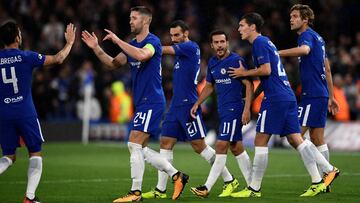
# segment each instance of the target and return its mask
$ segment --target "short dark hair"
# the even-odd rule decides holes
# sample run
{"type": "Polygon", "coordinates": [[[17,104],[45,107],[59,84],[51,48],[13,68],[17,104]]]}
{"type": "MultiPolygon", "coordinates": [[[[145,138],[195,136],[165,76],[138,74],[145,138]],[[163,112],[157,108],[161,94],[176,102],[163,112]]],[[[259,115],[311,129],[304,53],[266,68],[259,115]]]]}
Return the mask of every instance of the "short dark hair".
{"type": "Polygon", "coordinates": [[[19,34],[19,26],[15,23],[17,22],[12,21],[8,21],[1,25],[0,30],[0,41],[2,45],[6,45],[6,46],[11,44],[14,43],[16,38],[19,34]]]}
{"type": "Polygon", "coordinates": [[[181,28],[182,32],[188,31],[189,30],[189,26],[182,20],[177,20],[173,21],[170,25],[170,28],[174,28],[179,27],[181,28]]]}
{"type": "Polygon", "coordinates": [[[300,14],[301,19],[304,20],[306,17],[308,20],[308,25],[313,26],[313,24],[315,17],[313,10],[307,5],[299,4],[294,4],[290,10],[290,12],[295,11],[293,10],[298,10],[300,14]]]}
{"type": "Polygon", "coordinates": [[[241,19],[241,20],[245,19],[246,23],[251,26],[252,25],[254,24],[256,27],[256,31],[260,33],[262,28],[264,24],[264,20],[262,16],[260,14],[253,12],[254,13],[249,13],[244,15],[241,19]]]}
{"type": "Polygon", "coordinates": [[[213,40],[213,36],[216,35],[225,35],[225,40],[228,41],[228,34],[224,31],[219,29],[215,29],[217,30],[213,30],[210,34],[209,37],[209,41],[212,42],[213,40]]]}
{"type": "Polygon", "coordinates": [[[134,11],[136,11],[143,15],[146,15],[150,17],[151,19],[152,15],[152,11],[148,8],[144,6],[136,6],[131,8],[131,12],[134,11]]]}

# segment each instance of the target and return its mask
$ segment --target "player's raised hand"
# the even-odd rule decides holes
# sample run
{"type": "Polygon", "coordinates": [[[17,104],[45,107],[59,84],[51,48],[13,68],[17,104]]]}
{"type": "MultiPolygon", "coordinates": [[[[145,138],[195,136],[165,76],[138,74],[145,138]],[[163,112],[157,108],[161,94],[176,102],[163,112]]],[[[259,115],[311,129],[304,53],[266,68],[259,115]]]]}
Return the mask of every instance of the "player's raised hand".
{"type": "Polygon", "coordinates": [[[83,30],[85,31],[82,31],[82,40],[89,48],[94,49],[97,45],[98,47],[98,39],[94,32],[93,31],[91,35],[87,30],[83,30]]]}
{"type": "Polygon", "coordinates": [[[229,76],[233,78],[243,77],[245,72],[246,72],[246,70],[243,66],[240,60],[239,62],[239,66],[238,68],[230,67],[228,71],[229,76]]]}
{"type": "Polygon", "coordinates": [[[339,109],[339,105],[335,98],[329,98],[328,105],[328,110],[332,115],[336,115],[338,113],[339,109]]]}
{"type": "Polygon", "coordinates": [[[75,24],[69,23],[66,28],[66,32],[64,34],[65,38],[67,43],[71,45],[74,43],[75,39],[76,31],[76,27],[73,25],[75,24]]]}
{"type": "Polygon", "coordinates": [[[196,102],[191,109],[190,111],[190,115],[194,118],[196,118],[196,113],[199,106],[196,102]]]}
{"type": "Polygon", "coordinates": [[[111,40],[114,44],[118,44],[117,43],[120,39],[111,31],[107,29],[103,29],[109,34],[107,34],[103,40],[103,41],[107,40],[111,40]]]}
{"type": "Polygon", "coordinates": [[[244,109],[242,116],[242,124],[245,125],[249,123],[251,116],[250,110],[246,109],[248,110],[244,109]]]}

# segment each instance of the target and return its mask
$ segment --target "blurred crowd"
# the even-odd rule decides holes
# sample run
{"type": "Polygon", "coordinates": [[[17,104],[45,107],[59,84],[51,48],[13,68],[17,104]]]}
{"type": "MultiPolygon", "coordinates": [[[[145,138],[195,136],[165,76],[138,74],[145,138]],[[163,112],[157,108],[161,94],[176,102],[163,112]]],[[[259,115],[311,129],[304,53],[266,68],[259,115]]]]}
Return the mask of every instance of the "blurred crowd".
{"type": "MultiPolygon", "coordinates": [[[[360,24],[355,20],[360,18],[360,3],[355,0],[300,1],[288,0],[272,2],[265,0],[246,0],[242,1],[232,0],[223,1],[219,0],[211,0],[205,1],[195,0],[107,0],[2,0],[0,4],[0,22],[9,19],[15,19],[22,29],[23,39],[23,49],[35,51],[46,54],[54,54],[61,49],[64,43],[64,30],[67,23],[72,22],[77,26],[77,38],[69,57],[64,64],[46,69],[39,68],[34,72],[33,87],[33,96],[38,113],[40,119],[50,121],[66,121],[79,119],[84,92],[84,82],[90,74],[94,78],[93,82],[94,92],[92,105],[94,109],[94,120],[103,121],[122,122],[131,116],[132,111],[122,113],[122,117],[116,118],[115,112],[131,108],[129,101],[131,94],[131,80],[128,66],[110,71],[101,63],[92,52],[81,40],[80,34],[82,30],[94,31],[99,39],[100,44],[106,52],[113,56],[117,55],[121,50],[110,42],[101,42],[105,35],[104,28],[110,29],[127,42],[132,38],[129,26],[129,12],[131,7],[137,5],[145,5],[153,11],[153,20],[149,31],[160,37],[162,43],[167,45],[171,44],[168,25],[174,20],[181,19],[188,23],[190,27],[190,38],[198,43],[201,48],[202,56],[200,82],[206,74],[207,60],[213,55],[208,40],[208,33],[215,28],[223,29],[229,34],[229,38],[231,50],[238,53],[244,57],[251,67],[252,63],[250,47],[248,43],[241,40],[237,31],[239,18],[245,13],[252,12],[258,12],[264,16],[266,23],[263,34],[269,36],[278,49],[288,48],[296,46],[297,34],[290,31],[289,22],[289,8],[296,3],[309,4],[315,12],[315,24],[314,28],[325,40],[327,44],[327,54],[331,62],[336,97],[341,104],[342,115],[334,119],[345,121],[360,119],[360,24]],[[119,101],[126,101],[125,108],[114,109],[119,101]],[[118,95],[119,85],[121,86],[121,96],[118,95]],[[125,98],[118,101],[115,98],[125,98]]],[[[172,96],[172,76],[173,58],[165,55],[162,62],[163,70],[163,86],[168,103],[172,96]]],[[[299,92],[300,87],[297,58],[285,58],[283,61],[294,91],[299,92]]],[[[215,99],[210,99],[204,107],[205,117],[212,118],[216,111],[215,99]]]]}

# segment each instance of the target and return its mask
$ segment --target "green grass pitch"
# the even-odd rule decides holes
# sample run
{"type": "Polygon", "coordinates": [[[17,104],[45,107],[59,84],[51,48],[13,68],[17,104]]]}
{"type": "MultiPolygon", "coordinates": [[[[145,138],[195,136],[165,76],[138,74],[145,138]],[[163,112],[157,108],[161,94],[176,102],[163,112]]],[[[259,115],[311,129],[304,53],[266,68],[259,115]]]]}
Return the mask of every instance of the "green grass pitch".
{"type": "MultiPolygon", "coordinates": [[[[36,193],[44,203],[110,203],[114,199],[127,193],[131,185],[129,162],[129,153],[125,144],[121,143],[93,143],[86,146],[76,143],[45,143],[43,149],[44,159],[42,179],[36,193]]],[[[269,164],[263,180],[262,191],[263,198],[257,199],[246,199],[218,198],[217,196],[221,191],[223,182],[220,178],[213,188],[208,198],[202,199],[195,197],[189,190],[190,186],[196,186],[205,183],[210,167],[200,156],[194,153],[188,144],[178,144],[174,151],[174,159],[175,167],[189,174],[190,180],[178,202],[198,202],[209,203],[232,202],[334,202],[360,202],[360,153],[336,152],[331,152],[331,160],[341,171],[341,176],[332,184],[332,193],[324,194],[310,198],[302,198],[298,197],[310,184],[310,179],[296,151],[288,149],[271,149],[269,155],[269,164]]],[[[27,169],[28,160],[26,150],[22,148],[17,151],[18,157],[16,163],[4,173],[0,175],[0,203],[18,203],[22,201],[26,189],[27,169]]],[[[156,185],[157,177],[157,171],[151,166],[146,164],[143,186],[143,191],[147,191],[156,185]]],[[[239,180],[242,188],[246,186],[233,156],[229,154],[227,164],[230,170],[239,180]]],[[[163,200],[144,200],[144,202],[174,202],[170,199],[163,200]]],[[[168,187],[168,196],[171,197],[173,184],[169,180],[168,187]]],[[[151,147],[158,150],[158,143],[152,143],[151,147]]],[[[253,150],[248,150],[251,158],[253,158],[253,150]]]]}

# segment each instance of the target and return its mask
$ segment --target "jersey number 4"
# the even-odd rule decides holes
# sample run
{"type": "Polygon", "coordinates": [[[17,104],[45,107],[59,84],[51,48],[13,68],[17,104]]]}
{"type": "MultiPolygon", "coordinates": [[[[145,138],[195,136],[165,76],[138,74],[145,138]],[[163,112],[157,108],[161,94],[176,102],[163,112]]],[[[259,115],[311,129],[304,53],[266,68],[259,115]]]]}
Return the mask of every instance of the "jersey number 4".
{"type": "Polygon", "coordinates": [[[7,84],[12,83],[14,92],[16,95],[19,91],[17,82],[18,80],[16,76],[15,67],[10,67],[11,77],[9,78],[6,77],[6,69],[4,68],[1,69],[2,76],[2,80],[4,84],[7,84]]]}

